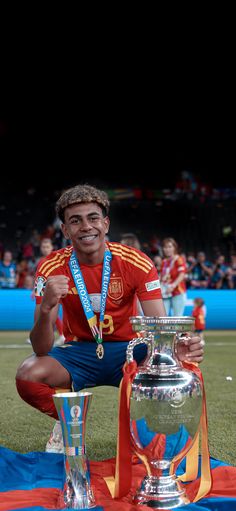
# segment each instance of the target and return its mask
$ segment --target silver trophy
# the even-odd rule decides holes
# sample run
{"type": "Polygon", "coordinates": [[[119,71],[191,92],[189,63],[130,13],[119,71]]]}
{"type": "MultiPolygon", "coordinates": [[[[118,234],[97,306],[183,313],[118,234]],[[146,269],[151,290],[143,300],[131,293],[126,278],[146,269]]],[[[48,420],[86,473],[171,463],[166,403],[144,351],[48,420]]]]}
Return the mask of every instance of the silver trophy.
{"type": "Polygon", "coordinates": [[[175,355],[177,343],[187,342],[194,325],[194,317],[146,317],[136,316],[130,318],[133,330],[144,336],[130,341],[127,350],[127,362],[133,362],[133,350],[139,343],[146,343],[148,347],[147,356],[139,367],[132,383],[130,402],[130,426],[133,448],[142,461],[146,459],[149,469],[134,497],[134,503],[148,506],[155,509],[168,510],[177,508],[189,502],[183,487],[177,479],[173,469],[176,456],[180,459],[183,448],[183,438],[186,443],[184,457],[193,444],[194,437],[198,430],[202,409],[202,383],[195,373],[184,368],[175,355]],[[168,448],[171,444],[175,445],[174,451],[168,448]]]}
{"type": "Polygon", "coordinates": [[[64,502],[60,503],[61,506],[73,509],[84,509],[96,507],[93,493],[91,487],[88,460],[86,456],[86,445],[85,441],[86,421],[87,414],[93,393],[87,392],[67,392],[65,393],[58,393],[53,395],[53,399],[55,404],[62,429],[64,448],[64,463],[66,478],[63,493],[63,498],[64,502]]]}

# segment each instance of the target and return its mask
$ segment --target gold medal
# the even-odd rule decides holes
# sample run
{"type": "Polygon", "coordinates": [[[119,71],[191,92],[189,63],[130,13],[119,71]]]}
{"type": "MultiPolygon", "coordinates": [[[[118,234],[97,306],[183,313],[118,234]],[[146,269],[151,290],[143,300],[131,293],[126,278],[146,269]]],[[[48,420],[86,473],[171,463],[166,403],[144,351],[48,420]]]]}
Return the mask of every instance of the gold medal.
{"type": "Polygon", "coordinates": [[[98,359],[102,359],[104,355],[104,348],[102,344],[103,343],[100,343],[97,345],[96,352],[98,359]]]}

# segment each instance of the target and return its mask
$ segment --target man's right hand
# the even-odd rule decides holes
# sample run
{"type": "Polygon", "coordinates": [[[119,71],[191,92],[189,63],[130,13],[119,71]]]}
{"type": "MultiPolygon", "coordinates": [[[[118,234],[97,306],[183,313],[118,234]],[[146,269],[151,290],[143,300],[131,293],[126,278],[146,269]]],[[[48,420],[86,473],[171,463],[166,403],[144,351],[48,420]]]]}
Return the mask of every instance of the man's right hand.
{"type": "Polygon", "coordinates": [[[42,312],[50,312],[53,308],[59,304],[61,298],[65,297],[69,290],[69,278],[64,275],[59,275],[55,276],[49,277],[46,283],[44,294],[41,305],[42,312]]]}

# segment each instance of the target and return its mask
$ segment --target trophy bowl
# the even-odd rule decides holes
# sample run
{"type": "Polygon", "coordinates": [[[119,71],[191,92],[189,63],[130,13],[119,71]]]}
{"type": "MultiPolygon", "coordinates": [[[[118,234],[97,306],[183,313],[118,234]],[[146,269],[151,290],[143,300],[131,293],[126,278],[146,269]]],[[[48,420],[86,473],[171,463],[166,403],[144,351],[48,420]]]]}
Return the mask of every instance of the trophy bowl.
{"type": "Polygon", "coordinates": [[[133,380],[130,399],[130,423],[131,439],[134,451],[145,464],[148,471],[134,497],[135,504],[142,504],[157,509],[174,509],[189,503],[183,487],[174,473],[174,465],[176,458],[181,459],[181,451],[184,457],[192,445],[200,423],[202,408],[202,384],[198,376],[193,372],[184,368],[181,362],[176,357],[176,343],[188,341],[194,326],[194,317],[144,317],[136,316],[129,319],[135,332],[143,333],[145,337],[132,339],[127,348],[127,362],[133,361],[133,350],[137,344],[144,342],[149,346],[147,356],[138,368],[137,372],[133,380]]]}

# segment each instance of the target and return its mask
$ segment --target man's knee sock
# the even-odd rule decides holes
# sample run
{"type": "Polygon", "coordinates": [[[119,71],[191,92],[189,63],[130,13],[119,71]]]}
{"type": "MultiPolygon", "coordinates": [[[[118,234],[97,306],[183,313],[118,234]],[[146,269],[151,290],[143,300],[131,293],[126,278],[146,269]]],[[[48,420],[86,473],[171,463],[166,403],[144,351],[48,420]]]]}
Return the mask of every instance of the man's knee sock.
{"type": "MultiPolygon", "coordinates": [[[[54,403],[52,396],[58,389],[53,388],[46,384],[42,383],[34,382],[23,380],[16,378],[16,385],[18,392],[22,399],[32,406],[44,413],[58,420],[58,415],[54,403]]],[[[66,390],[69,391],[69,389],[66,390]]]]}

